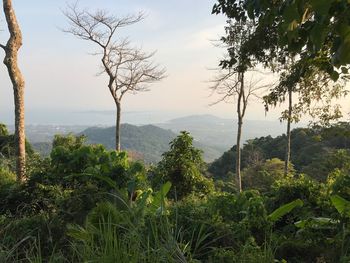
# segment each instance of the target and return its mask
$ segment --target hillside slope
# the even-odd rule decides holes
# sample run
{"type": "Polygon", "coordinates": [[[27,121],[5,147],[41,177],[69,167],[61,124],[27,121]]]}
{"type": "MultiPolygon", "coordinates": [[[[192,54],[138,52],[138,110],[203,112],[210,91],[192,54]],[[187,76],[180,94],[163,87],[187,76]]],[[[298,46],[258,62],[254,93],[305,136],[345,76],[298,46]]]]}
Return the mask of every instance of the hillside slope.
{"type": "MultiPolygon", "coordinates": [[[[130,151],[134,154],[143,159],[148,163],[153,163],[158,162],[161,158],[162,153],[163,153],[169,149],[169,142],[175,138],[177,134],[171,131],[152,125],[138,126],[127,124],[121,124],[121,148],[124,150],[130,151]]],[[[90,127],[79,134],[87,135],[87,142],[93,144],[103,144],[107,149],[115,149],[115,127],[104,128],[96,127],[90,127]]],[[[215,149],[199,143],[195,141],[195,146],[204,151],[204,159],[207,161],[212,161],[222,153],[215,149]]]]}
{"type": "MultiPolygon", "coordinates": [[[[340,123],[328,128],[317,128],[313,129],[303,128],[294,129],[291,134],[291,161],[297,171],[305,173],[321,181],[325,180],[326,177],[333,165],[331,159],[334,153],[338,150],[343,149],[350,152],[350,123],[340,123]]],[[[262,137],[250,140],[244,145],[242,152],[242,170],[246,167],[268,159],[277,158],[283,160],[285,155],[285,150],[286,136],[282,135],[274,138],[270,136],[262,137]]],[[[236,146],[233,146],[230,150],[226,151],[222,156],[210,165],[209,170],[216,178],[225,178],[228,172],[235,172],[235,152],[236,146]]]]}
{"type": "MultiPolygon", "coordinates": [[[[176,134],[170,131],[151,125],[140,126],[140,127],[128,124],[121,124],[121,149],[138,153],[147,162],[158,162],[162,153],[168,149],[168,143],[176,137],[176,134]]],[[[87,137],[87,142],[93,144],[103,144],[107,149],[115,149],[115,134],[116,130],[115,127],[102,128],[98,127],[90,127],[80,133],[87,137]]]]}

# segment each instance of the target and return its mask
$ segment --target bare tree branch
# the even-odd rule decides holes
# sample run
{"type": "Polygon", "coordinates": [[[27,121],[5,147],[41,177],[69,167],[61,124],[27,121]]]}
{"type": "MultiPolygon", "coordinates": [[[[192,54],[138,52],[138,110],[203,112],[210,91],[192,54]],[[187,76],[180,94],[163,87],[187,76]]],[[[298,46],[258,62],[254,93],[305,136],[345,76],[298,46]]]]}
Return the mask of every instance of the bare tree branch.
{"type": "Polygon", "coordinates": [[[97,74],[101,75],[105,73],[108,77],[108,88],[114,100],[117,110],[117,118],[116,125],[117,129],[116,140],[116,149],[120,151],[120,138],[119,134],[121,103],[123,97],[128,93],[134,93],[148,91],[150,84],[161,80],[165,77],[165,69],[155,64],[152,60],[156,52],[147,53],[138,48],[132,47],[128,38],[121,38],[117,36],[118,29],[134,24],[144,19],[143,13],[125,16],[121,18],[111,15],[106,10],[98,10],[94,12],[79,9],[77,3],[67,6],[67,9],[63,13],[66,17],[69,24],[69,28],[62,31],[73,35],[80,39],[90,41],[98,46],[99,51],[92,54],[100,56],[102,68],[97,74]]]}
{"type": "Polygon", "coordinates": [[[62,11],[69,23],[69,29],[63,29],[64,32],[71,34],[83,40],[88,40],[93,42],[103,48],[107,48],[110,44],[117,30],[124,27],[134,24],[144,19],[144,13],[139,13],[136,15],[128,15],[121,18],[111,15],[107,11],[103,10],[98,10],[91,12],[86,9],[80,10],[76,1],[76,3],[67,6],[66,10],[62,11]]]}

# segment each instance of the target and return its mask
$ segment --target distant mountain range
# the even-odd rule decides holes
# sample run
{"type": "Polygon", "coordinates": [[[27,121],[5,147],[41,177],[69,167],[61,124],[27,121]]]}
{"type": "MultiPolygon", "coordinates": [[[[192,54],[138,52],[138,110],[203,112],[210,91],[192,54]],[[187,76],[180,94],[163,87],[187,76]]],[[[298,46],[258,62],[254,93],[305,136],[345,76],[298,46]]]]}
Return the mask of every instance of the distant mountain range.
{"type": "MultiPolygon", "coordinates": [[[[128,124],[122,124],[121,137],[122,148],[132,152],[147,162],[156,162],[160,160],[161,154],[169,149],[169,142],[179,134],[179,132],[184,130],[189,131],[194,138],[195,145],[204,151],[204,158],[208,163],[218,158],[235,144],[237,124],[235,120],[221,118],[211,115],[193,115],[175,119],[166,122],[140,126],[128,124]]],[[[50,152],[50,144],[55,134],[65,134],[70,133],[86,135],[89,143],[97,143],[105,145],[108,149],[113,149],[115,144],[115,128],[106,126],[94,127],[74,125],[30,125],[26,127],[26,131],[29,141],[33,144],[35,149],[46,155],[50,152]]],[[[248,120],[244,122],[243,141],[269,135],[275,137],[284,133],[285,125],[279,122],[265,121],[256,121],[248,120]]]]}
{"type": "MultiPolygon", "coordinates": [[[[183,130],[189,131],[199,143],[209,146],[221,152],[223,152],[230,148],[236,143],[237,127],[237,120],[220,118],[212,115],[194,115],[181,118],[174,119],[164,123],[154,124],[165,129],[169,129],[177,133],[183,130]]],[[[246,120],[243,124],[242,142],[243,142],[249,139],[253,139],[258,137],[270,135],[275,137],[284,133],[286,128],[285,124],[275,121],[246,120]]]]}

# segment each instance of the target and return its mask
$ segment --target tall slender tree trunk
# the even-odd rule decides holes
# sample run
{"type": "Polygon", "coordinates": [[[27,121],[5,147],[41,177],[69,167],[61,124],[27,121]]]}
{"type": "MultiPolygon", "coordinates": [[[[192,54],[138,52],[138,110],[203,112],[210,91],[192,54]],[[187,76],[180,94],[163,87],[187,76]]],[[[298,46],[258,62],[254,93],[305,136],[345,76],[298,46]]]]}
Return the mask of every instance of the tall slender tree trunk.
{"type": "Polygon", "coordinates": [[[241,143],[242,127],[243,123],[244,107],[245,102],[244,99],[244,73],[240,73],[239,78],[240,76],[240,90],[238,95],[237,106],[238,126],[237,134],[236,149],[236,171],[237,185],[240,193],[241,191],[242,193],[242,189],[241,168],[241,143]]]}
{"type": "Polygon", "coordinates": [[[6,45],[1,47],[5,50],[4,64],[6,65],[13,86],[15,110],[15,140],[17,160],[16,164],[17,168],[17,180],[22,182],[25,178],[25,163],[26,159],[25,152],[25,134],[24,111],[24,90],[25,84],[23,76],[18,66],[18,51],[22,45],[22,34],[15,15],[11,0],[3,0],[3,7],[9,31],[10,37],[6,45]]]}
{"type": "Polygon", "coordinates": [[[239,117],[238,124],[237,140],[236,145],[236,168],[237,182],[238,188],[240,192],[242,191],[242,187],[241,172],[241,141],[242,127],[243,123],[242,118],[239,117]]]}
{"type": "Polygon", "coordinates": [[[289,171],[289,167],[291,151],[291,130],[292,112],[292,90],[293,89],[289,88],[288,93],[288,109],[287,128],[287,138],[286,149],[285,158],[284,171],[284,175],[287,176],[289,171]]]}
{"type": "Polygon", "coordinates": [[[121,105],[120,101],[118,102],[116,102],[116,151],[120,152],[119,151],[121,150],[120,141],[120,136],[121,132],[120,130],[121,114],[121,105]]]}

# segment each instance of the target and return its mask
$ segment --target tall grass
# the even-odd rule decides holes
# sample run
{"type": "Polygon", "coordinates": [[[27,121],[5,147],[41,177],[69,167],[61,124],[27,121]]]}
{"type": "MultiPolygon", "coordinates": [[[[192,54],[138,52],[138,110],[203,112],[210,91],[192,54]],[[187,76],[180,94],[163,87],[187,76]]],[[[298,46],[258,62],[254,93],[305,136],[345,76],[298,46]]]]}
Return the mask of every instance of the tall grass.
{"type": "Polygon", "coordinates": [[[144,220],[132,221],[134,210],[122,211],[118,210],[110,204],[101,204],[97,209],[101,211],[101,206],[109,210],[99,215],[98,221],[93,217],[88,217],[87,221],[84,227],[76,226],[70,226],[68,233],[74,240],[72,246],[77,256],[81,262],[128,262],[132,263],[145,262],[187,262],[186,258],[177,241],[178,235],[176,235],[166,217],[161,216],[157,217],[150,216],[144,220]]]}

